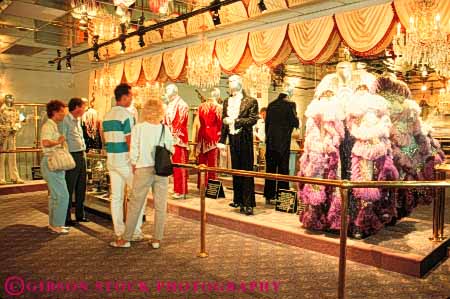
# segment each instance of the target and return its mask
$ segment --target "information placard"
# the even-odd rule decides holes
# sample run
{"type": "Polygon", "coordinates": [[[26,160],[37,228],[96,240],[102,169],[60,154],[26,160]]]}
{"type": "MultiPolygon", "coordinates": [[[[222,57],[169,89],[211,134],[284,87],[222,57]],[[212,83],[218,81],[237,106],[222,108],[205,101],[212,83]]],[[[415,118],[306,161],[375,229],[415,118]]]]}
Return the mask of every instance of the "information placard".
{"type": "Polygon", "coordinates": [[[221,198],[225,198],[225,196],[223,186],[221,181],[217,180],[213,180],[209,179],[208,181],[207,188],[205,193],[205,197],[210,198],[216,199],[221,198]]]}
{"type": "Polygon", "coordinates": [[[290,213],[296,213],[297,211],[297,192],[294,190],[279,189],[278,194],[276,201],[276,203],[275,210],[278,211],[290,213]]]}

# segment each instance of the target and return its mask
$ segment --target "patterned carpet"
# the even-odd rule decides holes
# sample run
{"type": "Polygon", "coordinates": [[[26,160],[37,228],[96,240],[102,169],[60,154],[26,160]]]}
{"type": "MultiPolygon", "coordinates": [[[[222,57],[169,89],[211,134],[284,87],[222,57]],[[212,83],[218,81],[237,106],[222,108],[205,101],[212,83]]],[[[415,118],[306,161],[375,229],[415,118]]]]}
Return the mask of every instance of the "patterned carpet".
{"type": "MultiPolygon", "coordinates": [[[[211,225],[207,227],[207,247],[210,257],[202,260],[196,257],[199,247],[199,222],[168,215],[165,237],[160,250],[153,250],[145,243],[133,243],[131,249],[114,249],[107,246],[112,236],[110,221],[90,214],[92,222],[78,226],[65,236],[55,236],[47,231],[47,205],[46,192],[27,193],[0,197],[0,298],[306,298],[337,298],[337,276],[338,262],[336,258],[238,233],[211,225]]],[[[347,298],[448,298],[450,294],[450,262],[448,259],[423,280],[350,262],[347,269],[347,298]]],[[[145,233],[152,233],[153,212],[149,209],[147,215],[149,220],[144,227],[145,233]]]]}

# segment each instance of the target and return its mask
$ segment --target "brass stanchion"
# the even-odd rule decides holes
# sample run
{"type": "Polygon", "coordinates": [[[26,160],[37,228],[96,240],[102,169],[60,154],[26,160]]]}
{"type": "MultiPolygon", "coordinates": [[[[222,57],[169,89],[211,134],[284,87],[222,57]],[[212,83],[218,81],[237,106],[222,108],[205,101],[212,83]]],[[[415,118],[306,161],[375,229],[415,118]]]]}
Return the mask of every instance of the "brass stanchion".
{"type": "MultiPolygon", "coordinates": [[[[445,238],[444,233],[445,201],[445,187],[440,187],[442,188],[438,188],[438,192],[433,199],[433,210],[432,214],[433,220],[432,218],[433,228],[432,235],[429,239],[434,242],[442,242],[445,238]]],[[[436,173],[437,180],[446,180],[446,172],[438,169],[436,173]]]]}
{"type": "Polygon", "coordinates": [[[340,238],[340,242],[339,267],[339,271],[338,278],[339,276],[338,287],[338,298],[341,299],[345,298],[345,287],[346,269],[347,249],[346,245],[347,241],[348,221],[347,220],[349,200],[349,193],[350,189],[346,188],[340,188],[341,200],[341,215],[340,238]]]}
{"type": "Polygon", "coordinates": [[[201,248],[198,257],[204,258],[208,257],[208,253],[206,251],[206,205],[205,201],[206,183],[206,165],[202,164],[201,164],[198,169],[200,173],[200,198],[201,204],[200,202],[201,222],[201,232],[200,230],[201,248]]]}

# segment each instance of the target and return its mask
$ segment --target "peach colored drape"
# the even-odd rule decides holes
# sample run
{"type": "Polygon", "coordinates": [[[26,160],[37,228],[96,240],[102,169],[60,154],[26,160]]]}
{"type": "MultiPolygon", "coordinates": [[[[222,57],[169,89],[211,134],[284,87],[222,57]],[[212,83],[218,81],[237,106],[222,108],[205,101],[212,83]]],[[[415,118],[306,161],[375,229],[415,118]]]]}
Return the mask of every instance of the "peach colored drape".
{"type": "MultiPolygon", "coordinates": [[[[214,29],[214,24],[210,13],[205,13],[198,15],[188,19],[186,27],[186,31],[187,35],[192,35],[197,34],[201,37],[201,32],[209,30],[214,29]]],[[[194,59],[199,56],[205,51],[211,57],[214,51],[215,41],[206,41],[206,49],[202,49],[203,45],[200,43],[193,46],[188,47],[187,52],[187,60],[188,58],[187,64],[192,59],[194,59]]]]}
{"type": "MultiPolygon", "coordinates": [[[[161,70],[163,55],[162,53],[154,55],[145,57],[142,60],[142,68],[144,76],[146,81],[154,82],[157,81],[161,70]]],[[[158,43],[162,42],[162,36],[158,30],[148,31],[144,36],[144,40],[147,46],[158,43]]],[[[149,26],[157,23],[152,20],[145,22],[145,26],[149,26]]]]}
{"type": "MultiPolygon", "coordinates": [[[[172,50],[164,52],[163,57],[163,63],[167,76],[172,80],[177,80],[181,75],[184,69],[185,62],[186,56],[186,48],[179,48],[181,49],[172,50]]],[[[185,37],[186,33],[184,23],[181,21],[164,27],[163,36],[163,41],[168,41],[176,39],[185,37]]]]}
{"type": "MultiPolygon", "coordinates": [[[[285,41],[287,30],[287,24],[282,26],[257,32],[250,32],[248,44],[254,61],[258,65],[271,63],[272,61],[282,49],[283,54],[287,52],[289,45],[285,46],[285,41]]],[[[267,8],[267,12],[269,12],[287,8],[286,0],[265,0],[264,2],[267,8]]],[[[248,14],[250,18],[258,16],[261,14],[258,5],[259,0],[250,0],[248,8],[248,14]]]]}
{"type": "MultiPolygon", "coordinates": [[[[215,52],[223,71],[227,73],[238,72],[242,68],[247,68],[252,62],[251,53],[247,50],[248,38],[249,33],[247,33],[237,35],[216,40],[215,52]]],[[[222,24],[230,24],[239,21],[245,21],[248,17],[246,8],[242,2],[238,2],[222,7],[219,12],[222,24]]]]}
{"type": "Polygon", "coordinates": [[[375,54],[373,49],[380,48],[379,43],[384,43],[388,33],[390,32],[394,18],[394,12],[391,3],[380,5],[343,13],[335,15],[335,21],[342,38],[351,50],[361,53],[366,53],[375,54]]]}
{"type": "Polygon", "coordinates": [[[124,64],[124,71],[126,80],[128,84],[134,84],[138,81],[142,66],[142,59],[140,58],[136,58],[138,59],[133,59],[125,61],[124,64]]]}
{"type": "Polygon", "coordinates": [[[306,21],[302,21],[297,23],[289,24],[288,33],[289,39],[294,50],[300,60],[304,63],[314,63],[320,61],[327,60],[333,53],[339,43],[340,39],[338,34],[336,34],[334,20],[332,16],[328,16],[306,21]]]}

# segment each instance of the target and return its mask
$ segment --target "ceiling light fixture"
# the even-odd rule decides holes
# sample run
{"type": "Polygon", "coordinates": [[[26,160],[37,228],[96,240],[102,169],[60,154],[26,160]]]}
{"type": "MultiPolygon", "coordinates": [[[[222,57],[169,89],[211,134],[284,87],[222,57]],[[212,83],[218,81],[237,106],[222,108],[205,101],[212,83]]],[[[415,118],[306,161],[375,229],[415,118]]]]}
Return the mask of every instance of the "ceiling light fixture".
{"type": "Polygon", "coordinates": [[[99,40],[99,35],[95,35],[94,37],[93,35],[93,47],[92,45],[94,52],[94,60],[95,58],[96,62],[98,62],[100,61],[99,50],[98,42],[99,40]]]}
{"type": "Polygon", "coordinates": [[[266,4],[265,6],[264,0],[260,0],[258,4],[258,6],[260,10],[261,13],[265,12],[267,9],[266,4]]]}
{"type": "Polygon", "coordinates": [[[69,70],[71,70],[71,48],[67,48],[66,51],[66,68],[69,70]]]}
{"type": "MultiPolygon", "coordinates": [[[[220,8],[220,6],[215,8],[210,11],[211,13],[212,19],[215,26],[220,25],[221,23],[219,12],[220,8]]],[[[213,0],[210,5],[215,5],[220,4],[220,0],[213,0]]]]}
{"type": "Polygon", "coordinates": [[[57,52],[57,56],[59,59],[57,62],[57,70],[60,71],[62,69],[61,64],[61,50],[58,49],[57,52]]]}

